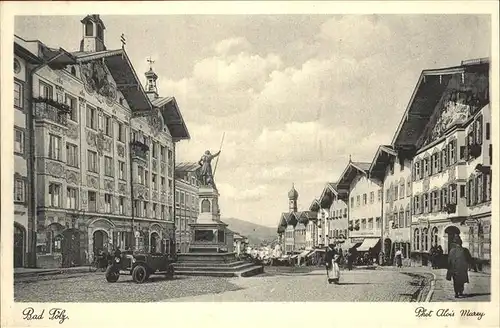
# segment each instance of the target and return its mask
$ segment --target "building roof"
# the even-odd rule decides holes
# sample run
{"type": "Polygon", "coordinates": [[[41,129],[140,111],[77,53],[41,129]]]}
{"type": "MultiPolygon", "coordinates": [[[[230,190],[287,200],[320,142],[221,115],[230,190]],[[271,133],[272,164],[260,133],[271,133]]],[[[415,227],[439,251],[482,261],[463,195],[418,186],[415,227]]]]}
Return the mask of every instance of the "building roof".
{"type": "Polygon", "coordinates": [[[152,101],[153,106],[158,107],[163,116],[165,122],[169,130],[171,135],[176,141],[183,140],[190,140],[190,135],[184,120],[180,111],[175,97],[159,97],[152,101]]]}
{"type": "Polygon", "coordinates": [[[176,163],[175,170],[177,172],[194,172],[201,166],[197,163],[193,162],[181,162],[177,164],[176,163]]]}
{"type": "Polygon", "coordinates": [[[38,52],[36,51],[32,51],[34,50],[27,41],[17,36],[15,36],[14,43],[14,53],[17,55],[21,57],[28,62],[34,64],[40,64],[44,61],[38,56],[38,52]]]}
{"type": "MultiPolygon", "coordinates": [[[[461,66],[452,67],[437,69],[431,69],[422,71],[404,114],[392,140],[391,145],[397,148],[420,148],[423,142],[422,137],[433,116],[438,106],[442,105],[444,95],[454,91],[458,91],[469,92],[467,83],[474,84],[473,89],[478,89],[476,74],[480,72],[488,72],[489,68],[489,59],[483,57],[483,59],[464,61],[461,66]]],[[[479,102],[486,102],[488,89],[476,91],[479,102]]]]}
{"type": "Polygon", "coordinates": [[[320,208],[320,205],[318,199],[314,199],[311,204],[309,208],[309,210],[313,212],[317,212],[320,208]]]}
{"type": "Polygon", "coordinates": [[[319,199],[318,200],[321,208],[329,208],[333,202],[334,198],[338,195],[337,188],[337,183],[328,182],[323,189],[322,193],[319,199]]]}
{"type": "Polygon", "coordinates": [[[354,162],[350,161],[346,167],[344,171],[340,177],[337,183],[337,188],[349,190],[350,185],[352,181],[357,175],[362,174],[368,174],[371,163],[365,162],[354,162]]]}
{"type": "Polygon", "coordinates": [[[371,164],[369,169],[370,175],[381,180],[382,180],[385,175],[386,169],[390,162],[394,160],[394,158],[399,155],[395,149],[391,145],[380,145],[377,151],[371,164]]]}

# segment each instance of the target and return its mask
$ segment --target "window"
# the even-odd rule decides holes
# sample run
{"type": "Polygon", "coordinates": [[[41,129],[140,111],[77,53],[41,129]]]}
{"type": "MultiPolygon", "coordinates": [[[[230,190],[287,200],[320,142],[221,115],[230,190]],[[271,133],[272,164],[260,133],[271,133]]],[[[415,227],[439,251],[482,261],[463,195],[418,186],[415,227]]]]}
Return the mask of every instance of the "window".
{"type": "Polygon", "coordinates": [[[155,218],[157,217],[157,204],[153,203],[152,206],[152,217],[155,218]]]}
{"type": "Polygon", "coordinates": [[[404,212],[402,208],[401,208],[399,213],[398,222],[398,228],[403,228],[405,223],[404,220],[404,212]]]}
{"type": "Polygon", "coordinates": [[[422,231],[422,251],[428,251],[428,230],[429,229],[425,228],[422,231]]]}
{"type": "Polygon", "coordinates": [[[398,192],[399,190],[398,187],[397,183],[394,187],[394,200],[397,200],[398,198],[399,193],[398,192]]]}
{"type": "Polygon", "coordinates": [[[104,125],[104,129],[103,129],[106,136],[108,136],[112,137],[113,133],[113,125],[112,118],[107,116],[106,116],[103,117],[104,125]]]}
{"type": "Polygon", "coordinates": [[[156,142],[153,142],[152,145],[152,157],[156,159],[158,154],[157,153],[157,146],[158,146],[156,142]]]}
{"type": "Polygon", "coordinates": [[[68,187],[67,190],[67,208],[70,209],[76,209],[77,207],[77,189],[75,188],[68,187]]]}
{"type": "Polygon", "coordinates": [[[18,108],[22,108],[23,106],[23,85],[20,83],[15,81],[14,84],[14,106],[18,108]]]}
{"type": "Polygon", "coordinates": [[[144,184],[144,171],[143,167],[139,166],[137,172],[137,179],[139,184],[144,184]]]}
{"type": "Polygon", "coordinates": [[[400,184],[399,191],[400,195],[399,193],[399,198],[402,199],[405,197],[405,183],[404,179],[401,179],[400,184]]]}
{"type": "Polygon", "coordinates": [[[432,200],[432,211],[435,212],[440,210],[439,201],[440,199],[439,190],[438,190],[431,192],[432,200]]]}
{"type": "Polygon", "coordinates": [[[49,186],[49,206],[52,207],[60,207],[61,205],[60,201],[61,189],[61,185],[54,183],[50,183],[49,186]]]}
{"type": "Polygon", "coordinates": [[[124,180],[126,175],[125,174],[125,162],[121,161],[118,161],[119,173],[119,179],[120,179],[124,180]]]}
{"type": "Polygon", "coordinates": [[[49,137],[49,158],[56,160],[61,160],[61,138],[50,134],[49,137]]]}
{"type": "Polygon", "coordinates": [[[414,250],[417,250],[417,252],[420,248],[420,233],[419,229],[415,229],[414,232],[414,241],[413,239],[414,250]]]}
{"type": "Polygon", "coordinates": [[[161,177],[160,182],[161,180],[161,188],[160,188],[162,191],[165,190],[165,177],[161,177]]]}
{"type": "Polygon", "coordinates": [[[52,99],[53,95],[52,94],[52,86],[49,85],[41,81],[39,81],[39,97],[47,99],[52,99]]]}
{"type": "Polygon", "coordinates": [[[65,103],[70,109],[70,113],[69,117],[72,121],[77,122],[78,120],[78,113],[77,102],[76,98],[70,95],[66,94],[65,95],[65,103]]]}
{"type": "Polygon", "coordinates": [[[420,197],[422,196],[417,195],[415,196],[414,197],[414,213],[417,214],[421,213],[420,202],[420,197]]]}
{"type": "Polygon", "coordinates": [[[477,189],[476,191],[477,199],[477,203],[482,203],[484,200],[484,191],[483,184],[484,178],[482,174],[480,174],[475,178],[476,182],[477,189]]]}
{"type": "Polygon", "coordinates": [[[410,197],[412,193],[411,186],[411,181],[409,177],[407,180],[406,192],[406,196],[409,197],[410,197]]]}
{"type": "Polygon", "coordinates": [[[97,210],[96,196],[96,192],[90,191],[88,191],[88,208],[89,212],[96,212],[97,210]]]}
{"type": "Polygon", "coordinates": [[[67,143],[66,146],[66,153],[67,165],[74,167],[78,167],[78,150],[77,146],[73,144],[67,143]]]}
{"type": "Polygon", "coordinates": [[[134,200],[134,213],[136,217],[140,217],[142,216],[141,212],[142,213],[141,201],[137,200],[134,200]]]}
{"type": "Polygon", "coordinates": [[[87,105],[87,111],[86,122],[86,126],[95,130],[97,130],[98,126],[97,109],[89,105],[87,105]]]}
{"type": "Polygon", "coordinates": [[[441,172],[440,159],[440,153],[437,153],[433,155],[433,174],[441,172]]]}
{"type": "Polygon", "coordinates": [[[351,197],[350,204],[352,209],[354,206],[354,197],[351,197]]]}
{"type": "Polygon", "coordinates": [[[433,246],[437,246],[438,244],[438,237],[439,239],[438,233],[438,229],[435,227],[433,227],[431,231],[431,243],[433,246]]]}
{"type": "Polygon", "coordinates": [[[455,164],[456,162],[456,148],[457,140],[452,140],[449,144],[449,164],[455,164]]]}
{"type": "Polygon", "coordinates": [[[359,194],[356,198],[356,204],[359,208],[360,204],[360,196],[359,194]]]}
{"type": "Polygon", "coordinates": [[[162,161],[165,162],[166,162],[166,153],[165,148],[164,146],[160,146],[160,156],[162,161]]]}
{"type": "Polygon", "coordinates": [[[456,205],[457,203],[457,196],[456,198],[457,189],[456,191],[457,187],[456,184],[451,184],[449,187],[449,203],[452,204],[456,205]]]}
{"type": "Polygon", "coordinates": [[[177,189],[175,192],[175,203],[178,204],[180,200],[180,193],[177,189]]]}
{"type": "Polygon", "coordinates": [[[152,188],[153,190],[157,190],[157,176],[156,174],[152,174],[152,188]]]}
{"type": "Polygon", "coordinates": [[[123,124],[119,122],[118,123],[118,140],[121,142],[125,142],[125,128],[123,124]]]}
{"type": "Polygon", "coordinates": [[[429,194],[425,193],[427,194],[423,194],[423,207],[424,213],[428,213],[429,211],[429,194]]]}
{"type": "Polygon", "coordinates": [[[88,150],[88,164],[87,162],[88,167],[88,171],[97,173],[98,171],[98,160],[97,153],[93,151],[88,150]]]}
{"type": "Polygon", "coordinates": [[[420,178],[420,162],[416,162],[414,166],[415,170],[415,172],[414,179],[417,180],[420,178]]]}
{"type": "Polygon", "coordinates": [[[185,193],[181,193],[180,196],[180,201],[181,205],[184,205],[185,203],[185,193]]]}
{"type": "Polygon", "coordinates": [[[15,178],[14,183],[14,201],[17,202],[24,202],[25,200],[25,183],[23,179],[21,178],[15,178]]]}
{"type": "Polygon", "coordinates": [[[377,193],[377,201],[380,202],[382,197],[382,191],[380,188],[377,193]]]}
{"type": "Polygon", "coordinates": [[[483,132],[482,134],[483,128],[483,119],[482,115],[481,115],[477,117],[475,123],[474,121],[475,133],[475,138],[476,144],[481,145],[482,145],[483,137],[483,132]]]}
{"type": "Polygon", "coordinates": [[[362,219],[361,222],[361,230],[365,230],[366,228],[366,219],[362,219]]]}
{"type": "Polygon", "coordinates": [[[149,186],[149,174],[148,170],[144,170],[144,182],[145,186],[149,186]]]}
{"type": "Polygon", "coordinates": [[[441,196],[440,194],[441,202],[441,206],[444,208],[448,203],[448,187],[443,187],[441,191],[441,196]]]}
{"type": "MultiPolygon", "coordinates": [[[[376,219],[376,228],[379,229],[381,228],[381,219],[382,218],[378,217],[376,219]]],[[[346,237],[347,235],[347,229],[346,231],[346,237]]]]}
{"type": "Polygon", "coordinates": [[[143,216],[142,214],[143,217],[148,217],[148,203],[149,202],[145,201],[143,203],[143,214],[142,212],[143,216]]]}
{"type": "Polygon", "coordinates": [[[367,203],[367,194],[363,194],[363,205],[366,205],[367,203]]]}
{"type": "Polygon", "coordinates": [[[113,160],[111,157],[105,156],[104,157],[104,162],[105,176],[113,177],[113,160]]]}
{"type": "Polygon", "coordinates": [[[93,31],[93,23],[90,21],[88,21],[85,25],[85,36],[93,36],[94,32],[93,31]]]}
{"type": "Polygon", "coordinates": [[[459,197],[462,198],[466,198],[466,196],[465,185],[460,185],[460,193],[459,197]]]}
{"type": "Polygon", "coordinates": [[[105,194],[104,197],[104,211],[107,213],[111,213],[111,212],[112,194],[105,194]]]}
{"type": "Polygon", "coordinates": [[[124,214],[125,198],[126,197],[119,197],[119,214],[123,215],[124,214]]]}
{"type": "Polygon", "coordinates": [[[372,230],[373,228],[373,218],[369,218],[368,221],[367,229],[372,230]]]}
{"type": "Polygon", "coordinates": [[[405,227],[410,227],[411,225],[411,216],[409,204],[406,209],[405,216],[405,227]]]}
{"type": "Polygon", "coordinates": [[[166,218],[165,205],[161,205],[161,219],[165,220],[166,218]]]}
{"type": "Polygon", "coordinates": [[[427,157],[423,159],[423,174],[424,176],[428,176],[429,174],[429,158],[427,157]]]}
{"type": "Polygon", "coordinates": [[[14,151],[15,153],[24,154],[24,146],[25,142],[24,137],[24,131],[20,130],[21,129],[14,128],[14,151]]]}
{"type": "Polygon", "coordinates": [[[386,191],[386,203],[390,202],[390,193],[391,189],[389,187],[386,191]]]}

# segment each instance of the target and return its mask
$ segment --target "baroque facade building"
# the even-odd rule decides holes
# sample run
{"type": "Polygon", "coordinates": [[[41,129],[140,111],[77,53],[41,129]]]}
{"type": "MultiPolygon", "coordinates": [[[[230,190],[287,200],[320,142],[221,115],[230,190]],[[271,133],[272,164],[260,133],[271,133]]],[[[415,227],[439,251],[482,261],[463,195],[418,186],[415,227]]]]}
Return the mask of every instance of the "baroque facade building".
{"type": "Polygon", "coordinates": [[[80,265],[92,261],[95,251],[114,248],[147,250],[152,252],[173,251],[174,240],[173,223],[173,174],[175,159],[175,142],[190,138],[175,99],[159,97],[156,88],[156,74],[146,73],[147,85],[145,91],[124,49],[108,50],[105,45],[105,27],[98,15],[88,15],[82,21],[82,38],[79,51],[70,52],[60,48],[51,48],[39,41],[24,41],[26,47],[45,62],[37,68],[32,77],[35,151],[34,158],[36,176],[33,187],[37,203],[37,266],[52,267],[80,265]]]}
{"type": "Polygon", "coordinates": [[[410,236],[411,224],[412,176],[412,158],[413,154],[403,151],[396,151],[391,145],[380,145],[370,167],[370,176],[375,179],[383,183],[382,205],[383,229],[383,243],[384,263],[392,264],[396,250],[401,249],[404,259],[409,259],[411,251],[411,240],[410,236]]]}
{"type": "Polygon", "coordinates": [[[426,70],[422,72],[413,96],[395,135],[392,145],[398,149],[410,149],[415,152],[412,174],[413,213],[412,220],[412,250],[414,261],[426,266],[431,246],[441,245],[446,256],[454,235],[461,235],[464,247],[468,248],[478,265],[489,264],[491,257],[491,195],[492,173],[491,113],[489,102],[489,59],[480,59],[462,62],[461,66],[432,70],[426,70]]]}
{"type": "Polygon", "coordinates": [[[338,188],[337,183],[327,183],[319,199],[319,203],[322,210],[325,211],[326,225],[326,232],[324,245],[336,243],[342,243],[346,245],[348,233],[348,205],[347,207],[348,194],[347,190],[338,188]]]}
{"type": "Polygon", "coordinates": [[[13,253],[14,267],[34,267],[36,263],[35,253],[36,243],[36,226],[35,199],[31,196],[34,192],[33,187],[34,172],[33,159],[33,122],[31,110],[32,103],[31,90],[31,78],[33,68],[42,63],[41,59],[29,50],[22,39],[16,37],[14,43],[14,99],[13,103],[14,119],[14,143],[13,147],[14,159],[13,192],[14,210],[14,222],[13,253]]]}
{"type": "Polygon", "coordinates": [[[176,196],[175,211],[176,251],[182,253],[187,253],[189,249],[189,245],[192,237],[191,233],[190,224],[196,223],[199,212],[199,203],[198,196],[199,182],[196,171],[200,167],[198,163],[178,163],[175,168],[175,192],[176,196]]]}

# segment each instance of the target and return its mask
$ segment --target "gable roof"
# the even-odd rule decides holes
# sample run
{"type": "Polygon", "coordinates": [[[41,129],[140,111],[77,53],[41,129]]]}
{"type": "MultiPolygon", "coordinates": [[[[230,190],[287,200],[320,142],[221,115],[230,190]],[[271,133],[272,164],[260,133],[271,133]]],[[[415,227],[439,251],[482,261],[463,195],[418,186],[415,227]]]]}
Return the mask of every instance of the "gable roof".
{"type": "Polygon", "coordinates": [[[354,162],[350,161],[344,170],[337,183],[337,187],[340,188],[349,190],[350,184],[355,177],[360,174],[368,175],[371,163],[363,162],[354,162]]]}
{"type": "Polygon", "coordinates": [[[402,147],[409,148],[420,148],[422,142],[421,137],[425,130],[438,105],[441,103],[443,94],[452,88],[456,88],[457,83],[455,81],[459,75],[463,85],[464,76],[469,73],[474,74],[481,71],[489,71],[489,59],[485,58],[476,60],[462,62],[460,66],[437,69],[422,70],[405,112],[400,122],[392,140],[391,145],[396,148],[402,147]]]}
{"type": "Polygon", "coordinates": [[[190,135],[184,120],[180,111],[175,97],[159,97],[152,101],[153,106],[158,107],[170,132],[171,136],[177,141],[182,140],[190,140],[190,135]]]}
{"type": "Polygon", "coordinates": [[[322,193],[319,199],[319,203],[321,208],[329,208],[333,202],[333,198],[338,195],[337,188],[337,183],[328,182],[323,189],[322,193]]]}
{"type": "Polygon", "coordinates": [[[370,175],[378,179],[382,180],[385,175],[386,169],[392,159],[398,155],[397,151],[395,151],[393,147],[389,145],[380,145],[377,151],[371,164],[369,169],[370,175]]]}
{"type": "Polygon", "coordinates": [[[317,212],[319,210],[320,206],[318,199],[314,199],[311,204],[309,208],[310,211],[317,212]],[[317,208],[316,210],[314,209],[317,208]]]}

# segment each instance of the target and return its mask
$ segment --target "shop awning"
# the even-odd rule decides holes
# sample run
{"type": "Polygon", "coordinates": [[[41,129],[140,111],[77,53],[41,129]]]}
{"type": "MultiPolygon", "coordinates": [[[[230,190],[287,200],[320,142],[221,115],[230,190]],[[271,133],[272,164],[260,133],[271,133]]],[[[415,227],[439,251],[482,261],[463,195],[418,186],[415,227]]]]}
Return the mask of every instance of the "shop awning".
{"type": "Polygon", "coordinates": [[[377,238],[365,238],[362,244],[358,247],[357,246],[357,250],[362,252],[364,251],[368,251],[369,249],[374,247],[379,241],[379,239],[377,238]]]}

